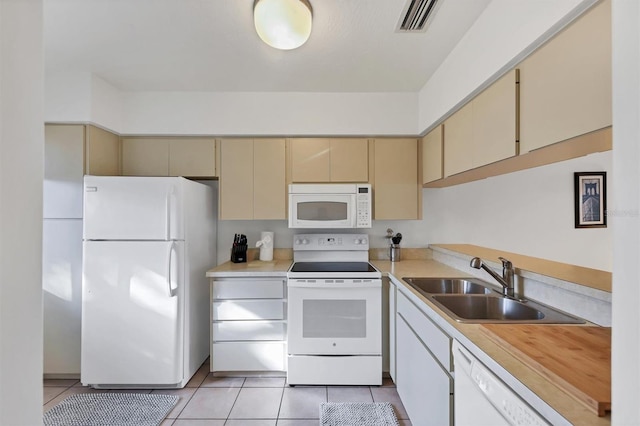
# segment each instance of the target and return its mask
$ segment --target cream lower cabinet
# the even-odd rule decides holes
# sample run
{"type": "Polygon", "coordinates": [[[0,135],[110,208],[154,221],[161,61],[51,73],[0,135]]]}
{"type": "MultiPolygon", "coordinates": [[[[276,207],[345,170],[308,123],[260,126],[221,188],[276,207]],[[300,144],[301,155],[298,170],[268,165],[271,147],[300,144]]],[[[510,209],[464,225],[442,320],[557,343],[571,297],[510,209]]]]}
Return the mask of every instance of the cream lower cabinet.
{"type": "Polygon", "coordinates": [[[180,176],[210,178],[216,176],[215,139],[209,138],[158,138],[136,137],[134,138],[122,138],[122,174],[126,176],[180,176]]]}
{"type": "Polygon", "coordinates": [[[286,156],[284,139],[222,139],[220,145],[220,220],[244,220],[261,219],[265,220],[286,219],[286,195],[285,166],[286,156]]]}
{"type": "Polygon", "coordinates": [[[397,296],[396,339],[396,385],[398,393],[413,425],[436,426],[453,425],[453,386],[451,352],[451,338],[440,329],[399,290],[397,296]]]}
{"type": "Polygon", "coordinates": [[[520,88],[521,127],[520,132],[520,152],[524,153],[612,125],[612,114],[611,1],[603,1],[572,24],[526,59],[519,65],[521,77],[520,88]]]}
{"type": "Polygon", "coordinates": [[[215,372],[262,371],[285,371],[286,335],[285,282],[283,278],[244,277],[211,279],[211,357],[210,371],[215,372]]]}
{"type": "Polygon", "coordinates": [[[292,182],[368,182],[369,178],[368,161],[368,140],[360,138],[297,138],[289,140],[291,178],[292,182]]]}
{"type": "Polygon", "coordinates": [[[373,216],[374,220],[387,220],[420,219],[421,189],[418,184],[418,174],[419,152],[417,139],[374,139],[373,144],[373,159],[374,167],[372,183],[374,203],[373,216]]]}

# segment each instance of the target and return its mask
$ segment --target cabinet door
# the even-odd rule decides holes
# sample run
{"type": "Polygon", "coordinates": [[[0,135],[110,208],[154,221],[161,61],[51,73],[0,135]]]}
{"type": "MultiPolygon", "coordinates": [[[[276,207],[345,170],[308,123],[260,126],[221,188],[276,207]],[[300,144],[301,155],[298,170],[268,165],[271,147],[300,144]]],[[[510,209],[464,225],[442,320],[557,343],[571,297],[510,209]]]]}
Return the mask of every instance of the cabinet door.
{"type": "Polygon", "coordinates": [[[611,53],[611,2],[605,1],[595,7],[520,64],[520,152],[525,153],[538,148],[609,126],[612,122],[611,113],[612,108],[611,97],[612,68],[611,53]]]}
{"type": "Polygon", "coordinates": [[[109,176],[115,176],[120,174],[120,139],[118,135],[99,128],[94,126],[88,125],[86,131],[86,147],[85,164],[86,174],[92,175],[109,176]]]}
{"type": "Polygon", "coordinates": [[[517,74],[516,70],[512,70],[493,84],[479,95],[472,100],[473,128],[473,134],[472,153],[473,167],[478,167],[508,158],[516,155],[516,109],[517,101],[516,90],[517,74]]]}
{"type": "Polygon", "coordinates": [[[389,293],[388,316],[389,320],[388,324],[389,330],[389,339],[388,343],[389,347],[389,373],[395,384],[396,382],[396,312],[397,314],[396,306],[397,286],[387,278],[389,282],[389,288],[388,295],[389,293]]]}
{"type": "Polygon", "coordinates": [[[368,170],[368,139],[345,138],[343,139],[331,139],[330,144],[330,178],[331,182],[368,182],[369,177],[368,170]]]}
{"type": "Polygon", "coordinates": [[[169,144],[167,139],[157,138],[122,138],[122,174],[126,176],[168,176],[169,168],[169,144]]]}
{"type": "Polygon", "coordinates": [[[425,184],[443,178],[443,125],[440,125],[427,134],[422,140],[422,162],[423,174],[422,183],[425,184]]]}
{"type": "Polygon", "coordinates": [[[265,139],[263,140],[254,140],[253,149],[253,164],[254,168],[253,183],[253,196],[254,202],[253,219],[286,219],[286,195],[285,162],[286,157],[285,150],[285,139],[265,139]]]}
{"type": "Polygon", "coordinates": [[[445,122],[444,155],[444,175],[447,177],[473,168],[472,154],[473,132],[473,107],[472,102],[469,102],[449,118],[445,122]]]}
{"type": "Polygon", "coordinates": [[[253,219],[254,204],[253,199],[253,187],[254,183],[253,170],[254,159],[253,154],[253,139],[223,139],[221,145],[220,196],[220,219],[224,220],[239,219],[253,219]]]}
{"type": "Polygon", "coordinates": [[[83,125],[45,125],[43,201],[43,218],[82,218],[83,212],[83,171],[84,139],[85,129],[83,125]]]}
{"type": "Polygon", "coordinates": [[[433,425],[439,426],[452,424],[451,410],[452,412],[451,400],[452,380],[434,359],[426,348],[413,332],[402,317],[398,315],[396,324],[397,342],[396,358],[397,362],[396,373],[397,379],[396,383],[398,393],[413,425],[433,425]]]}
{"type": "Polygon", "coordinates": [[[169,176],[175,176],[204,177],[212,177],[216,176],[215,169],[215,139],[182,138],[180,139],[171,139],[168,141],[169,145],[169,176]]]}
{"type": "Polygon", "coordinates": [[[314,139],[304,138],[302,139],[293,139],[290,141],[291,153],[291,173],[292,182],[330,182],[330,154],[331,144],[329,139],[314,139]]]}
{"type": "Polygon", "coordinates": [[[375,139],[374,144],[375,153],[374,166],[374,182],[373,186],[374,198],[374,219],[378,220],[395,219],[419,219],[418,157],[418,150],[417,139],[375,139]]]}

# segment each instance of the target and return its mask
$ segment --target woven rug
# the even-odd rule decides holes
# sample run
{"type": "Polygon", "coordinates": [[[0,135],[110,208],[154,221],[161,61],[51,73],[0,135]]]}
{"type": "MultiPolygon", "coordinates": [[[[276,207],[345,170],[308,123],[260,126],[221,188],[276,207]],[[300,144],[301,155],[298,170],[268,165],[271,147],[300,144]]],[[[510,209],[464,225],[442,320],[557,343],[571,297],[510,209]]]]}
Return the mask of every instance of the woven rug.
{"type": "Polygon", "coordinates": [[[320,426],[400,426],[391,403],[320,403],[320,426]]]}
{"type": "Polygon", "coordinates": [[[121,393],[89,393],[71,395],[45,413],[43,419],[43,425],[48,426],[158,426],[178,401],[178,397],[173,395],[121,393]]]}

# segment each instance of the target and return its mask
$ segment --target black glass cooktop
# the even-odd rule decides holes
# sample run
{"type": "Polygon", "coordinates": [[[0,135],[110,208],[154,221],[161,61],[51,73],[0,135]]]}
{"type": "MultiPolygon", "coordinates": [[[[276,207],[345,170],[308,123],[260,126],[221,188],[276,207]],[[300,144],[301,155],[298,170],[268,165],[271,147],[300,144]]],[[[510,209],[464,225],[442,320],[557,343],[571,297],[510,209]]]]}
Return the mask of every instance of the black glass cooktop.
{"type": "Polygon", "coordinates": [[[377,271],[372,265],[367,262],[295,262],[291,268],[291,272],[366,272],[375,272],[377,271]]]}

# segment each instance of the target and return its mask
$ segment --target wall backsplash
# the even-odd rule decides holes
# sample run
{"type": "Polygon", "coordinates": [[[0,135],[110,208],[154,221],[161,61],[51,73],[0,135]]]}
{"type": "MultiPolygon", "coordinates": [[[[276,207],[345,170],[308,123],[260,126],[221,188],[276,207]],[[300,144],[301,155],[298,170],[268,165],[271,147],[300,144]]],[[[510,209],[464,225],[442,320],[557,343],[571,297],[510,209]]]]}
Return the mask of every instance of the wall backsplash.
{"type": "MultiPolygon", "coordinates": [[[[293,236],[297,233],[308,233],[314,230],[296,229],[289,229],[287,220],[256,220],[250,221],[238,220],[236,221],[218,221],[218,264],[228,261],[234,234],[239,233],[247,235],[249,246],[253,248],[260,237],[260,231],[274,231],[274,248],[292,248],[293,236]]],[[[385,237],[387,228],[393,229],[394,233],[399,232],[403,234],[401,247],[426,248],[428,243],[426,236],[425,220],[407,220],[405,221],[373,221],[372,228],[364,229],[327,230],[327,232],[364,233],[370,235],[370,248],[385,248],[390,244],[385,237]]],[[[321,233],[324,231],[318,230],[314,233],[321,233]]]]}

